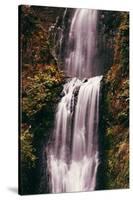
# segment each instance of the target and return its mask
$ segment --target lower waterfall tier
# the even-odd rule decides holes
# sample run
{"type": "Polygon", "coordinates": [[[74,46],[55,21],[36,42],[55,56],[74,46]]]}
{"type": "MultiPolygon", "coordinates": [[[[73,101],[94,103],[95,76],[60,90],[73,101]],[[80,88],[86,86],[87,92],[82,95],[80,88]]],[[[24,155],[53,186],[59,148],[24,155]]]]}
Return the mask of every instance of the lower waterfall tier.
{"type": "Polygon", "coordinates": [[[97,76],[92,78],[88,79],[81,80],[77,78],[73,78],[67,82],[64,86],[63,93],[64,95],[58,105],[56,114],[55,119],[55,124],[53,132],[53,137],[51,143],[48,148],[48,167],[50,175],[50,181],[51,191],[54,193],[60,192],[85,191],[94,190],[96,186],[96,179],[97,169],[99,164],[98,141],[98,133],[99,111],[99,102],[100,82],[103,76],[97,76]]]}

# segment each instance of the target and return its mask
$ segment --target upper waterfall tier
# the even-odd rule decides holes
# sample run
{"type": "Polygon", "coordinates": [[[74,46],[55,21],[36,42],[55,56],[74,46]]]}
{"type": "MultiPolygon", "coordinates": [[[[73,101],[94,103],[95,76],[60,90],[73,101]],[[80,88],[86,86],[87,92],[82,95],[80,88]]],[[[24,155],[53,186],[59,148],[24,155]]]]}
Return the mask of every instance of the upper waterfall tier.
{"type": "Polygon", "coordinates": [[[77,77],[81,78],[86,77],[91,77],[97,75],[97,56],[96,58],[97,52],[97,11],[95,10],[81,9],[76,9],[75,13],[72,19],[69,35],[67,50],[67,57],[65,60],[65,70],[68,75],[72,77],[76,76],[77,77]]]}

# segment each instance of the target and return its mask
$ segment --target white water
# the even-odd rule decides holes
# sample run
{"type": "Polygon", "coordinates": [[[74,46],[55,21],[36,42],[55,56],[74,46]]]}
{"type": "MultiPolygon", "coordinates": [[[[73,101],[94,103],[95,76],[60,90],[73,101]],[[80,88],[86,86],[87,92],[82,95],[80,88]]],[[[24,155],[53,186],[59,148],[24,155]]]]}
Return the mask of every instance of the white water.
{"type": "Polygon", "coordinates": [[[76,76],[82,78],[87,77],[91,77],[95,75],[96,75],[97,71],[96,65],[97,45],[97,30],[96,32],[97,24],[97,11],[95,10],[81,9],[76,9],[76,11],[72,20],[72,21],[69,34],[69,38],[68,45],[69,43],[68,50],[68,56],[66,60],[65,69],[66,73],[72,77],[76,76]]]}
{"type": "Polygon", "coordinates": [[[52,140],[49,146],[47,155],[48,159],[48,166],[50,177],[50,184],[51,192],[55,193],[62,192],[87,191],[96,189],[96,183],[97,169],[99,164],[98,141],[99,101],[100,82],[103,76],[94,76],[93,69],[95,67],[94,60],[96,52],[96,33],[97,15],[97,11],[84,9],[77,9],[72,20],[69,37],[69,46],[72,42],[74,47],[69,49],[69,55],[66,60],[66,72],[73,77],[64,86],[63,91],[64,95],[58,105],[55,119],[55,123],[52,140]],[[85,79],[82,77],[92,77],[85,79]],[[73,76],[79,77],[77,79],[73,76]]]}

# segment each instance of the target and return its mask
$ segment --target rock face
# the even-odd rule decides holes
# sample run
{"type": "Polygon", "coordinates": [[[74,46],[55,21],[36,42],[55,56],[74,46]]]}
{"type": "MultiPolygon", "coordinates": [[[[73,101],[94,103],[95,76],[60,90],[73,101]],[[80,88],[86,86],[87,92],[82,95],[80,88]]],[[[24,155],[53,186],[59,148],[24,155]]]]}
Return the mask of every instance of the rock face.
{"type": "Polygon", "coordinates": [[[60,16],[60,12],[65,9],[61,9],[51,8],[51,9],[33,6],[21,6],[20,9],[20,53],[20,72],[21,70],[20,79],[20,95],[21,101],[20,103],[22,115],[20,120],[21,124],[20,129],[20,160],[21,164],[20,171],[19,194],[25,194],[48,193],[48,186],[46,182],[48,182],[46,171],[42,170],[46,167],[46,161],[42,159],[43,155],[45,159],[46,159],[45,154],[42,150],[48,141],[50,134],[50,129],[52,126],[56,105],[60,98],[60,94],[62,89],[63,79],[63,73],[59,70],[55,59],[51,52],[49,41],[48,39],[49,35],[49,29],[56,21],[57,16],[60,16]],[[40,184],[42,177],[46,179],[42,188],[40,184]]]}
{"type": "Polygon", "coordinates": [[[106,14],[109,17],[104,19],[108,19],[107,22],[105,20],[105,35],[107,31],[109,39],[107,45],[109,45],[112,39],[112,46],[109,46],[109,48],[113,48],[113,55],[112,64],[109,68],[105,68],[105,72],[101,89],[102,98],[101,96],[100,117],[100,127],[101,133],[100,137],[101,149],[101,156],[102,162],[101,171],[104,175],[100,176],[99,178],[100,187],[104,189],[123,188],[129,188],[129,17],[127,12],[113,12],[110,17],[106,14]],[[112,24],[108,24],[109,20],[111,21],[112,24]]]}

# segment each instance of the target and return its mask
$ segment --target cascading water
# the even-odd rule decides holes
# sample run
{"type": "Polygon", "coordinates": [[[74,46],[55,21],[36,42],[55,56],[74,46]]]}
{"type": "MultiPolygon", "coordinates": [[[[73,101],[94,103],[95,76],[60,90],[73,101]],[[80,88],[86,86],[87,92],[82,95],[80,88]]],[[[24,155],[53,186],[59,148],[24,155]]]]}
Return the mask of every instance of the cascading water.
{"type": "Polygon", "coordinates": [[[77,9],[72,20],[69,36],[68,48],[69,48],[65,66],[65,72],[75,78],[70,78],[64,86],[63,93],[64,95],[58,105],[55,119],[55,123],[52,140],[49,146],[47,155],[48,159],[48,168],[50,176],[50,184],[51,192],[56,193],[61,192],[87,191],[96,189],[96,181],[97,169],[99,164],[98,141],[99,101],[100,82],[103,76],[95,76],[97,72],[94,73],[95,65],[94,61],[97,49],[96,46],[96,36],[97,14],[97,10],[77,9]]]}
{"type": "Polygon", "coordinates": [[[97,26],[97,11],[95,10],[81,9],[76,9],[71,25],[69,34],[68,49],[68,55],[66,59],[65,66],[65,70],[67,74],[73,77],[75,76],[81,78],[87,77],[91,77],[97,75],[99,71],[97,65],[97,30],[96,32],[97,26]]]}

